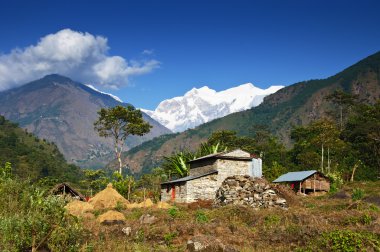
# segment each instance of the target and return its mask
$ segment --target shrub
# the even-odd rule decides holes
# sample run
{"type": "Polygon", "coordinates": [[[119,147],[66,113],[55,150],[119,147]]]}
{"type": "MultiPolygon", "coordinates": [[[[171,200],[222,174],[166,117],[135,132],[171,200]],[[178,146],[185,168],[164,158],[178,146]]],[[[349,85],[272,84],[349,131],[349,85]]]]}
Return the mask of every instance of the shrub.
{"type": "Polygon", "coordinates": [[[353,201],[357,201],[362,199],[364,196],[364,192],[363,190],[359,188],[357,188],[353,189],[352,197],[351,195],[353,201]]]}
{"type": "Polygon", "coordinates": [[[31,249],[38,250],[38,248],[47,247],[52,250],[69,251],[77,251],[81,245],[84,239],[81,225],[76,218],[74,218],[67,214],[64,208],[65,203],[64,199],[51,195],[45,196],[46,192],[37,187],[31,185],[26,181],[21,181],[10,179],[5,180],[0,180],[0,194],[6,196],[0,198],[0,251],[26,251],[31,249]]]}
{"type": "Polygon", "coordinates": [[[170,247],[172,243],[172,241],[177,235],[177,233],[171,233],[173,232],[169,233],[168,233],[164,235],[164,240],[166,245],[170,247]]]}
{"type": "Polygon", "coordinates": [[[198,210],[196,213],[196,221],[200,223],[205,223],[209,221],[208,217],[205,213],[204,211],[198,210]]]}
{"type": "Polygon", "coordinates": [[[168,214],[173,218],[177,217],[179,215],[179,211],[177,207],[173,206],[175,207],[170,207],[172,208],[168,209],[168,214]]]}
{"type": "Polygon", "coordinates": [[[280,216],[273,214],[274,215],[269,215],[264,218],[264,222],[265,226],[274,226],[278,225],[281,219],[280,216]]]}
{"type": "Polygon", "coordinates": [[[377,249],[380,245],[378,238],[374,234],[368,233],[362,233],[356,232],[349,230],[338,230],[327,233],[322,234],[322,248],[326,248],[330,251],[348,251],[346,252],[355,251],[362,251],[368,248],[377,249]]]}

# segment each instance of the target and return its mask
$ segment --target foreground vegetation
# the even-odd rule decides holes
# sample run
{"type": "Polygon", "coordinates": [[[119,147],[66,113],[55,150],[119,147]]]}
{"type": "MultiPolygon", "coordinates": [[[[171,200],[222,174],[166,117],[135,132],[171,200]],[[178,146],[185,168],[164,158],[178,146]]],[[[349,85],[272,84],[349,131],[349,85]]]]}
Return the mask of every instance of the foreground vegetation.
{"type": "MultiPolygon", "coordinates": [[[[287,198],[290,208],[286,210],[276,209],[254,210],[250,208],[231,206],[213,208],[211,202],[201,202],[190,204],[177,204],[168,209],[139,208],[125,209],[119,205],[116,209],[126,217],[126,224],[102,225],[92,216],[80,218],[69,215],[64,208],[65,203],[64,199],[49,195],[48,190],[41,185],[32,185],[29,181],[13,178],[8,167],[1,167],[0,174],[0,210],[0,251],[37,251],[42,249],[46,251],[185,251],[188,240],[200,240],[238,251],[380,251],[380,182],[355,182],[346,184],[336,193],[315,197],[295,195],[287,198]],[[157,218],[151,223],[142,223],[140,217],[147,214],[157,218]],[[131,233],[127,235],[121,231],[126,227],[131,227],[131,233]]],[[[95,210],[93,214],[97,217],[106,210],[95,210]]]]}

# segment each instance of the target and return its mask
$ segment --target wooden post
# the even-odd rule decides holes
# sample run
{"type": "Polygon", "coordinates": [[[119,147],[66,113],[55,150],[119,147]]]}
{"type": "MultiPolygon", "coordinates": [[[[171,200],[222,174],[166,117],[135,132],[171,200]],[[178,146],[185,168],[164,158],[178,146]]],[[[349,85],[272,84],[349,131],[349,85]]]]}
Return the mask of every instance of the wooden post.
{"type": "Polygon", "coordinates": [[[302,186],[302,182],[300,180],[299,185],[299,192],[301,193],[302,186]]]}
{"type": "Polygon", "coordinates": [[[314,193],[316,192],[316,188],[314,187],[316,187],[315,182],[316,184],[316,176],[314,173],[314,183],[313,187],[314,193]]]}

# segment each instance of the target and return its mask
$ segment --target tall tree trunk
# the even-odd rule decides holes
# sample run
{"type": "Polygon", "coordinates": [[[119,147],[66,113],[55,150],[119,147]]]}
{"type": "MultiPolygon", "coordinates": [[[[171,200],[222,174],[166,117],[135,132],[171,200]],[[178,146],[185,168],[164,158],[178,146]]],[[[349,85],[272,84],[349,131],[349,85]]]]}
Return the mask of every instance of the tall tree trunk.
{"type": "Polygon", "coordinates": [[[354,181],[354,177],[357,167],[358,169],[359,163],[358,161],[357,164],[356,162],[353,168],[350,180],[350,182],[353,182],[354,181]]]}
{"type": "Polygon", "coordinates": [[[330,155],[329,146],[327,152],[328,150],[328,161],[327,159],[328,163],[327,172],[330,173],[331,172],[330,167],[331,169],[330,164],[331,164],[330,155]]]}
{"type": "Polygon", "coordinates": [[[123,148],[123,146],[118,142],[120,141],[116,141],[115,144],[115,151],[117,159],[119,163],[119,173],[121,176],[122,172],[122,164],[121,155],[123,148]],[[120,144],[120,148],[119,146],[120,144]]]}
{"type": "Polygon", "coordinates": [[[344,130],[343,129],[343,107],[344,106],[340,105],[340,131],[344,130]]]}
{"type": "Polygon", "coordinates": [[[129,179],[128,188],[128,196],[127,194],[128,202],[130,200],[130,196],[131,186],[131,178],[129,179]]]}
{"type": "Polygon", "coordinates": [[[323,174],[324,172],[324,147],[322,143],[321,150],[321,170],[323,174]]]}

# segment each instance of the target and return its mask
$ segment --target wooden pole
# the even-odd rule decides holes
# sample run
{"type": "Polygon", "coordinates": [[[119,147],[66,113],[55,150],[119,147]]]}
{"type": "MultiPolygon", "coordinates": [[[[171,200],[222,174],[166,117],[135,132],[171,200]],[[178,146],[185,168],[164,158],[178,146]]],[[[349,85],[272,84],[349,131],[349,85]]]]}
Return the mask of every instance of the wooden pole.
{"type": "Polygon", "coordinates": [[[302,186],[302,182],[300,180],[299,185],[299,192],[301,193],[302,186]]]}
{"type": "Polygon", "coordinates": [[[315,194],[316,191],[316,187],[315,189],[316,185],[316,176],[314,173],[314,183],[313,188],[315,194]]]}

